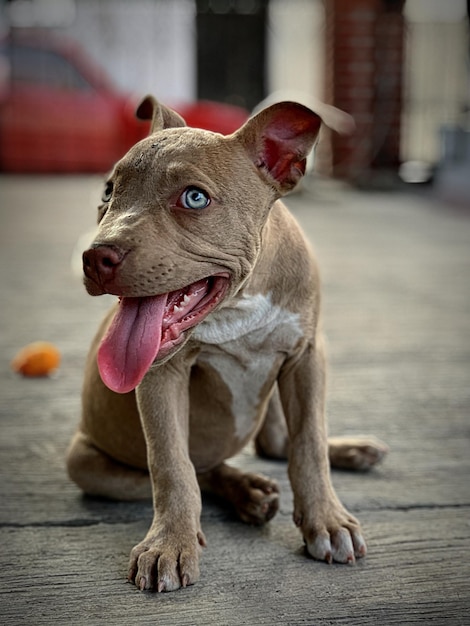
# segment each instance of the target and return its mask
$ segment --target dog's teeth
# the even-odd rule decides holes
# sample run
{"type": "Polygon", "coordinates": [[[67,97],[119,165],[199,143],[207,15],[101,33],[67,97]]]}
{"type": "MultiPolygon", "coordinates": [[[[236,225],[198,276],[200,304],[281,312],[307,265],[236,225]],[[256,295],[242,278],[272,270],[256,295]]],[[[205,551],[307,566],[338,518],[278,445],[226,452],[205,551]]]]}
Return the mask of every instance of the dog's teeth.
{"type": "Polygon", "coordinates": [[[186,293],[183,299],[183,304],[188,305],[190,301],[190,298],[186,293]]]}
{"type": "Polygon", "coordinates": [[[178,307],[177,305],[174,305],[173,311],[174,313],[178,313],[182,311],[183,310],[182,307],[178,307]]]}

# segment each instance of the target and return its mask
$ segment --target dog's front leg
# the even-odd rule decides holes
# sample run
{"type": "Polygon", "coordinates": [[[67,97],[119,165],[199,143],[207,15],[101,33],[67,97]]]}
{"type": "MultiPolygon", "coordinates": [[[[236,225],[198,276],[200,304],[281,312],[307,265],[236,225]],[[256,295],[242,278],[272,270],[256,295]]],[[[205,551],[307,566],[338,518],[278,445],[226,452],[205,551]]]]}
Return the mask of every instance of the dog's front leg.
{"type": "Polygon", "coordinates": [[[153,493],[154,517],[150,528],[144,540],[134,547],[131,553],[129,567],[129,580],[134,582],[140,590],[153,589],[160,591],[170,591],[195,583],[199,576],[198,560],[201,547],[206,544],[200,528],[201,496],[194,468],[190,460],[188,451],[189,389],[189,367],[178,355],[164,365],[149,371],[137,390],[137,400],[147,445],[148,461],[153,493]]]}
{"type": "Polygon", "coordinates": [[[281,371],[278,382],[290,437],[288,473],[294,496],[294,521],[301,529],[309,554],[315,558],[329,562],[335,561],[345,563],[354,562],[355,558],[365,555],[366,549],[359,522],[344,508],[337,496],[331,483],[328,454],[328,447],[324,406],[325,396],[325,364],[321,337],[318,337],[306,347],[301,355],[286,362],[281,371]]]}

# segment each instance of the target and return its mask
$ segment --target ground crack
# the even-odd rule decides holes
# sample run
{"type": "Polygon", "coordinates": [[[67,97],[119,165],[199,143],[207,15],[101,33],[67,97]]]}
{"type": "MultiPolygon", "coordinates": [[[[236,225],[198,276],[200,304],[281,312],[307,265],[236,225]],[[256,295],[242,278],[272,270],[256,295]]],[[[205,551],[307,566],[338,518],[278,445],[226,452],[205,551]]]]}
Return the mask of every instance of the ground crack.
{"type": "Polygon", "coordinates": [[[374,511],[378,510],[391,511],[401,511],[405,512],[417,510],[426,510],[457,509],[464,509],[470,507],[470,503],[449,503],[445,504],[427,503],[417,503],[419,504],[388,505],[373,507],[362,507],[357,510],[366,511],[374,511]]]}
{"type": "MultiPolygon", "coordinates": [[[[143,517],[127,517],[103,516],[105,517],[92,519],[88,518],[81,518],[65,520],[56,520],[36,522],[8,522],[0,523],[0,528],[9,528],[13,529],[30,528],[75,528],[96,526],[101,524],[105,525],[128,524],[140,521],[143,517]]],[[[353,512],[393,511],[406,512],[411,512],[417,510],[465,509],[470,507],[470,503],[458,503],[438,504],[425,503],[421,504],[372,506],[364,507],[352,506],[348,508],[353,512]]],[[[292,510],[280,509],[278,515],[292,517],[292,510]]]]}
{"type": "Polygon", "coordinates": [[[16,528],[20,529],[25,528],[62,528],[85,527],[96,526],[102,524],[106,525],[127,524],[138,521],[138,519],[132,518],[109,518],[106,517],[98,519],[88,519],[84,518],[65,520],[34,522],[27,522],[23,523],[19,522],[10,522],[0,523],[0,528],[16,528]]]}
{"type": "MultiPolygon", "coordinates": [[[[357,505],[347,507],[349,511],[356,513],[382,511],[391,511],[410,512],[416,510],[425,510],[464,509],[470,507],[470,503],[448,503],[444,504],[426,503],[418,503],[416,504],[395,504],[382,504],[361,506],[357,505]]],[[[290,516],[292,515],[292,510],[280,509],[278,514],[290,516]]]]}

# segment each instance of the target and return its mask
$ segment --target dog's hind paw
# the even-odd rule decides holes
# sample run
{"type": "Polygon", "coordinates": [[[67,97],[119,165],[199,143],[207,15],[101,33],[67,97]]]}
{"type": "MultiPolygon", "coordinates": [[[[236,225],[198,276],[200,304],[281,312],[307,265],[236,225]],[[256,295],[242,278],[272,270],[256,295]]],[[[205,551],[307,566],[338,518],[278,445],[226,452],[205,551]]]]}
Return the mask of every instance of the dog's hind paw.
{"type": "Polygon", "coordinates": [[[261,525],[272,519],[277,512],[279,507],[279,490],[276,482],[262,475],[250,473],[247,473],[242,475],[238,488],[239,492],[235,505],[238,515],[244,522],[255,525],[261,525]]]}
{"type": "Polygon", "coordinates": [[[244,522],[255,525],[261,525],[273,518],[279,507],[279,489],[276,482],[260,474],[248,473],[243,472],[236,468],[223,463],[208,472],[197,475],[201,489],[209,491],[223,498],[233,505],[238,515],[244,522]]]}
{"type": "Polygon", "coordinates": [[[364,471],[368,470],[383,460],[389,450],[388,446],[373,436],[358,436],[356,437],[333,437],[328,439],[329,447],[329,453],[330,463],[333,468],[364,471]]]}

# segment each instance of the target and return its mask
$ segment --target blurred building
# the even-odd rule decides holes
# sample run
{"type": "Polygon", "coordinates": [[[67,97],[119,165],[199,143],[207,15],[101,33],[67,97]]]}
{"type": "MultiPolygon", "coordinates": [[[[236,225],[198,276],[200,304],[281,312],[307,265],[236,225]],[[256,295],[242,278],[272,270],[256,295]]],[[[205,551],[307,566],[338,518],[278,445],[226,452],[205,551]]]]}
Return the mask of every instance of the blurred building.
{"type": "Polygon", "coordinates": [[[325,99],[354,115],[358,129],[352,138],[330,137],[327,150],[320,154],[320,167],[334,175],[365,184],[384,173],[396,175],[404,162],[416,164],[406,170],[411,179],[420,168],[431,170],[445,159],[460,159],[466,154],[468,137],[469,80],[468,5],[467,0],[269,0],[89,0],[0,0],[3,30],[41,28],[78,40],[94,61],[100,64],[121,90],[139,95],[151,92],[170,105],[206,99],[236,104],[251,109],[271,93],[296,97],[307,104],[311,98],[325,99]]]}

